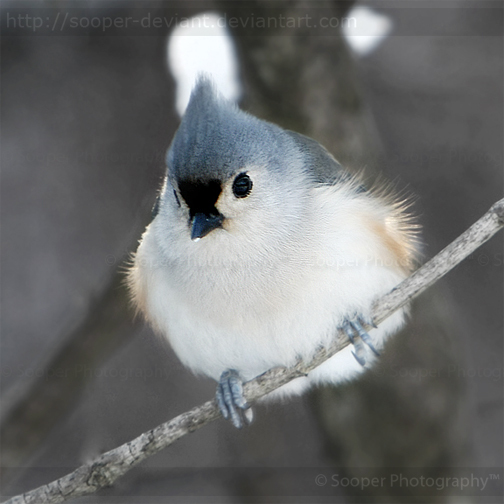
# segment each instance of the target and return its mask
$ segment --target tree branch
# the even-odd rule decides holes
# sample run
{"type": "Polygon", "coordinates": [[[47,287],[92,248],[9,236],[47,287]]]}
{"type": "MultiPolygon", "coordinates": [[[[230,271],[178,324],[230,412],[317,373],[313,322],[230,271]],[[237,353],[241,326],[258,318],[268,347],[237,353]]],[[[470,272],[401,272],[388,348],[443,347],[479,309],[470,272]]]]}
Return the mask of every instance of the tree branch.
{"type": "MultiPolygon", "coordinates": [[[[211,400],[141,435],[135,439],[103,454],[91,462],[78,468],[73,472],[57,480],[21,495],[10,498],[5,504],[54,504],[73,498],[93,493],[99,489],[110,485],[117,479],[142,461],[166,447],[185,435],[217,419],[220,415],[215,400],[211,400]]],[[[504,198],[493,205],[487,213],[459,237],[398,286],[375,303],[372,314],[374,323],[378,324],[433,284],[494,235],[504,226],[504,198]]],[[[248,401],[253,401],[280,387],[295,378],[303,376],[349,344],[348,338],[344,332],[339,331],[333,343],[327,348],[319,350],[311,361],[298,363],[290,368],[274,368],[244,384],[244,395],[248,401]]]]}

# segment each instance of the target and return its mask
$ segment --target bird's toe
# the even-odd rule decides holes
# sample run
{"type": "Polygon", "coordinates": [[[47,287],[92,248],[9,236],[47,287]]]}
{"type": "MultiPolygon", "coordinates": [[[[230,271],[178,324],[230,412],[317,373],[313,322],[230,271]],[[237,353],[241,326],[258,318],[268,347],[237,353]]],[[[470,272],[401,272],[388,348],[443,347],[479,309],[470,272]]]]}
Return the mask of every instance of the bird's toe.
{"type": "Polygon", "coordinates": [[[233,424],[236,428],[242,428],[245,423],[251,423],[253,414],[250,406],[245,399],[243,395],[243,383],[237,371],[231,369],[223,372],[220,378],[216,394],[216,398],[218,406],[225,419],[230,419],[233,424]]]}
{"type": "Polygon", "coordinates": [[[364,328],[364,325],[368,325],[373,327],[377,327],[372,321],[368,321],[365,317],[357,316],[352,318],[346,319],[342,326],[350,341],[354,347],[354,351],[352,353],[359,364],[362,366],[366,365],[365,349],[364,344],[377,356],[381,355],[374,345],[371,337],[364,328]]]}

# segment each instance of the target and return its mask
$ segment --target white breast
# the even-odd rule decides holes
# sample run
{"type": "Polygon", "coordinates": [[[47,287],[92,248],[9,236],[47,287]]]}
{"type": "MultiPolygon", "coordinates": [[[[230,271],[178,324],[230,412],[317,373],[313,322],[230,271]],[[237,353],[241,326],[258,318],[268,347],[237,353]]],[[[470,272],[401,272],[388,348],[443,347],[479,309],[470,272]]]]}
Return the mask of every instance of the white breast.
{"type": "MultiPolygon", "coordinates": [[[[173,255],[167,258],[152,227],[147,229],[136,256],[137,277],[145,294],[144,309],[161,333],[167,337],[180,360],[194,371],[217,379],[225,369],[237,369],[246,381],[274,366],[293,364],[297,358],[308,358],[321,345],[326,345],[345,318],[368,313],[374,299],[394,287],[403,278],[399,271],[385,265],[382,247],[360,222],[363,209],[360,202],[350,197],[335,199],[333,194],[316,198],[321,204],[316,210],[318,218],[314,227],[306,232],[305,239],[267,252],[247,253],[224,230],[216,230],[199,242],[181,242],[174,246],[173,255]],[[224,263],[222,256],[236,259],[224,263]]],[[[337,382],[352,377],[362,370],[347,348],[311,373],[307,379],[299,379],[282,388],[282,393],[300,393],[309,383],[322,381],[337,382]]],[[[403,324],[404,312],[399,312],[370,333],[377,345],[403,324]]]]}

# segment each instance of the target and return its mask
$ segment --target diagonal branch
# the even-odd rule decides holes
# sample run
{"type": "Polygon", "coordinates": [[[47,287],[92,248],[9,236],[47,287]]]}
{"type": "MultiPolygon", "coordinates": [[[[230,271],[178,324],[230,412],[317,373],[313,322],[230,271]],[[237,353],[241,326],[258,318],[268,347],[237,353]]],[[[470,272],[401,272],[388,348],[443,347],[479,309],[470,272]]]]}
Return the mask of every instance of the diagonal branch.
{"type": "MultiPolygon", "coordinates": [[[[135,439],[103,454],[91,462],[78,468],[73,472],[57,480],[21,495],[13,497],[3,504],[54,504],[73,498],[93,493],[99,489],[110,485],[136,465],[174,442],[185,435],[217,419],[220,415],[215,401],[211,400],[141,435],[135,439]]],[[[494,235],[504,226],[504,198],[493,205],[489,211],[459,237],[397,287],[377,301],[373,308],[373,321],[378,324],[433,284],[494,235]]],[[[248,401],[256,400],[297,377],[303,376],[349,344],[348,338],[343,331],[339,331],[333,343],[327,348],[319,350],[310,362],[300,362],[290,368],[274,368],[244,384],[244,395],[248,401]]]]}

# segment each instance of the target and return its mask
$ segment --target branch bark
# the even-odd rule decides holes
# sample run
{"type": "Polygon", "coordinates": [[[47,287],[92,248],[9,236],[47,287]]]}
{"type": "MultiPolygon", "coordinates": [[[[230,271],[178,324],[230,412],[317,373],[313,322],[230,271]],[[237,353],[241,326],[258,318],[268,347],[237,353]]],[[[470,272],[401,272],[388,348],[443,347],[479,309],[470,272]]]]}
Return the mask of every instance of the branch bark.
{"type": "MultiPolygon", "coordinates": [[[[220,415],[214,399],[194,408],[120,446],[101,455],[91,462],[78,468],[73,472],[59,479],[23,494],[11,498],[3,504],[55,504],[68,499],[90,494],[112,483],[142,461],[166,447],[185,435],[196,430],[217,419],[220,415]]],[[[494,235],[504,226],[504,198],[491,207],[489,211],[454,241],[394,289],[376,302],[373,308],[373,323],[378,324],[433,284],[494,235]]],[[[274,368],[244,384],[244,395],[248,401],[254,401],[297,377],[303,376],[349,344],[348,337],[340,330],[329,348],[320,349],[310,362],[300,362],[290,368],[274,368]]]]}

